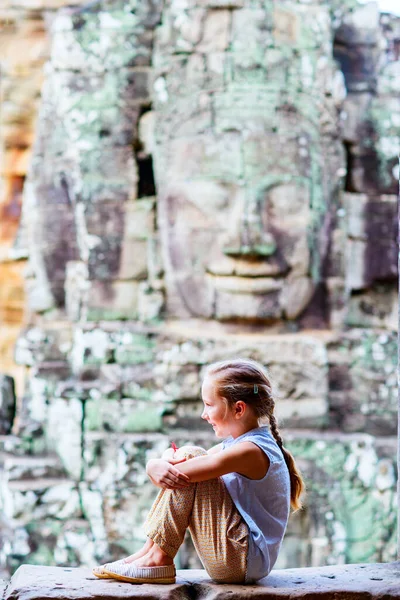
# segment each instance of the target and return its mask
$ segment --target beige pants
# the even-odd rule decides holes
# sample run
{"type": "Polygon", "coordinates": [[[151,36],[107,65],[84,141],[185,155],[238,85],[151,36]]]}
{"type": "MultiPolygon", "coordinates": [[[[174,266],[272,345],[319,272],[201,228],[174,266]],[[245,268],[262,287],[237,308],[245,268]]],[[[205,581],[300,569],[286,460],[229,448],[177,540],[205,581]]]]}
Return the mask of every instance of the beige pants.
{"type": "MultiPolygon", "coordinates": [[[[187,487],[174,490],[162,489],[156,498],[144,525],[146,534],[170,557],[174,558],[183,541],[186,529],[189,529],[196,550],[204,567],[211,578],[220,583],[244,583],[246,573],[248,549],[248,528],[233,502],[221,478],[216,478],[208,481],[194,483],[187,487]]],[[[175,457],[190,458],[207,454],[204,449],[192,446],[186,446],[179,449],[175,457]]]]}

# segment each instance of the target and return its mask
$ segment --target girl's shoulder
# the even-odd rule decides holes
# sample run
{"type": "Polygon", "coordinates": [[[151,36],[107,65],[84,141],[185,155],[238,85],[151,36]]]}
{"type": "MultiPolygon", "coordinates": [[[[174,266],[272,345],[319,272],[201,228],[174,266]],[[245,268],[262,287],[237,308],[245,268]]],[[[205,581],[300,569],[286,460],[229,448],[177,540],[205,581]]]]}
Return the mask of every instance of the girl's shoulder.
{"type": "Polygon", "coordinates": [[[229,448],[234,445],[246,442],[251,442],[264,452],[267,456],[270,462],[270,463],[280,465],[285,463],[285,461],[281,450],[271,432],[268,426],[261,426],[247,432],[235,439],[231,438],[232,437],[226,439],[223,448],[229,448]]]}
{"type": "Polygon", "coordinates": [[[223,441],[223,448],[224,448],[247,441],[258,440],[265,440],[265,442],[274,441],[274,439],[270,431],[268,426],[261,426],[248,431],[236,438],[230,436],[223,441]]]}

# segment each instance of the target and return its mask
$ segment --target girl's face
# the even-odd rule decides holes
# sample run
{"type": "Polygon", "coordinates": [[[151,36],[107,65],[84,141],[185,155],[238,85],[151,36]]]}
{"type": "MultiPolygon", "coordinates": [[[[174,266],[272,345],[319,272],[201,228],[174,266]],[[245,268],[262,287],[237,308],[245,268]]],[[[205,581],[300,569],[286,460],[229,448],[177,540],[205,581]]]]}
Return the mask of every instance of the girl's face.
{"type": "Polygon", "coordinates": [[[204,407],[201,418],[207,421],[212,427],[217,438],[225,438],[231,435],[232,428],[236,423],[233,417],[233,411],[222,399],[217,396],[212,380],[210,378],[206,378],[203,383],[202,388],[202,396],[204,407]]]}

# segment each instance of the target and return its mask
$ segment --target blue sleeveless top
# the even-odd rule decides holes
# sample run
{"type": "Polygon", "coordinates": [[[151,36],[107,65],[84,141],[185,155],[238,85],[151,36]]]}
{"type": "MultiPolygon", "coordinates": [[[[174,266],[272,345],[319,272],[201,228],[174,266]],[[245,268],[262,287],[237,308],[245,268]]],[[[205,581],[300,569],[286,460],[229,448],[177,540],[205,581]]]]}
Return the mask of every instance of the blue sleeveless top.
{"type": "Polygon", "coordinates": [[[256,581],[268,575],[275,564],[286,529],[290,511],[290,478],[287,466],[281,450],[266,425],[249,431],[235,439],[230,437],[223,441],[223,449],[245,441],[251,442],[260,447],[270,460],[270,465],[266,475],[262,479],[254,480],[234,472],[221,476],[236,507],[249,528],[249,546],[246,576],[246,582],[256,581]]]}

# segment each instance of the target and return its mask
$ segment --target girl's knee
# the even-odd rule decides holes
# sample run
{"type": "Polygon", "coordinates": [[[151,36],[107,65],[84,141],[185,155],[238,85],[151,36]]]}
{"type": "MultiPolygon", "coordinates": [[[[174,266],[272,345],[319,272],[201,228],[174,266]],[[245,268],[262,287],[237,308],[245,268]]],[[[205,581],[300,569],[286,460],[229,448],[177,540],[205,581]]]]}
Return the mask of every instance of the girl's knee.
{"type": "Polygon", "coordinates": [[[175,453],[175,458],[180,459],[186,458],[188,459],[193,458],[199,456],[207,455],[207,451],[201,447],[197,446],[186,445],[188,446],[183,446],[178,449],[175,453]]]}
{"type": "Polygon", "coordinates": [[[245,575],[238,573],[233,574],[232,572],[223,573],[220,569],[216,569],[214,573],[212,569],[208,570],[207,568],[207,573],[214,582],[220,584],[245,584],[246,580],[245,575]]]}

